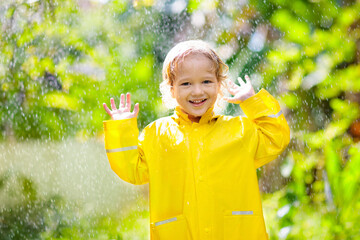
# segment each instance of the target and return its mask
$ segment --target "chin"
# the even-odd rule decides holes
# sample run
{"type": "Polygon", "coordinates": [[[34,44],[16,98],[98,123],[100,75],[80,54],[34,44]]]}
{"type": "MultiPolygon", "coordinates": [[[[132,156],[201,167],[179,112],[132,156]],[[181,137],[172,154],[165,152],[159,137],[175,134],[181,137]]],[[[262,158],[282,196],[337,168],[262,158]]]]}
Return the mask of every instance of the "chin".
{"type": "Polygon", "coordinates": [[[197,117],[201,117],[206,113],[206,109],[205,111],[199,113],[199,112],[191,114],[192,116],[197,117]]]}

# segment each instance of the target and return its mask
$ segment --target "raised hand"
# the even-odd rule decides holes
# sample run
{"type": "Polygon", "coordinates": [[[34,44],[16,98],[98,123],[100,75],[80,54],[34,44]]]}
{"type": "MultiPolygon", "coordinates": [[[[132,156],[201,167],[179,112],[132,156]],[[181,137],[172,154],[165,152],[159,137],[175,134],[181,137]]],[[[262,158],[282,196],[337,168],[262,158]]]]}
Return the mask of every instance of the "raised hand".
{"type": "Polygon", "coordinates": [[[236,104],[240,103],[244,101],[248,98],[256,94],[255,93],[255,92],[250,81],[250,78],[246,75],[245,74],[246,83],[244,82],[242,78],[239,77],[238,80],[240,84],[240,86],[237,85],[230,80],[227,80],[226,85],[227,83],[227,89],[230,94],[234,96],[232,97],[224,97],[224,101],[225,100],[230,103],[236,103],[236,104]]]}
{"type": "Polygon", "coordinates": [[[106,103],[103,103],[103,106],[106,112],[111,116],[112,120],[118,120],[132,118],[137,117],[137,116],[139,112],[139,104],[137,103],[135,104],[133,112],[130,112],[131,108],[131,94],[127,92],[126,97],[126,103],[125,100],[125,95],[121,94],[120,100],[119,109],[116,108],[115,102],[113,98],[110,99],[111,106],[111,110],[107,107],[106,103]]]}

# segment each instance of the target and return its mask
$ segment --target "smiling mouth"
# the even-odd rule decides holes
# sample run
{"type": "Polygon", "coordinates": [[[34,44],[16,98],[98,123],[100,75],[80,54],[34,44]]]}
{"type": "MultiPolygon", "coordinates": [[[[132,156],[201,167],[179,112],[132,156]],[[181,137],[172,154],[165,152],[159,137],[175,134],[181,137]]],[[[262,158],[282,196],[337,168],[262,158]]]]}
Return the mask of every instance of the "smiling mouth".
{"type": "Polygon", "coordinates": [[[190,103],[196,106],[201,105],[203,104],[201,103],[203,103],[208,99],[202,99],[200,100],[189,100],[190,103]]]}

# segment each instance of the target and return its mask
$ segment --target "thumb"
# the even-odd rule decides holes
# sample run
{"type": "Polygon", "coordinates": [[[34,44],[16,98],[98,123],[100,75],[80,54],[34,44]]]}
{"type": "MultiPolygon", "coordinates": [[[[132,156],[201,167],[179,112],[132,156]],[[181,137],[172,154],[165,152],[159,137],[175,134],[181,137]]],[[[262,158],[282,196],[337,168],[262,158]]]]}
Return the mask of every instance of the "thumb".
{"type": "Polygon", "coordinates": [[[110,116],[112,116],[110,109],[107,107],[106,103],[103,103],[103,106],[105,110],[108,114],[110,116]]]}
{"type": "Polygon", "coordinates": [[[229,103],[232,103],[237,104],[241,102],[240,100],[229,97],[224,97],[223,99],[229,103]]]}
{"type": "Polygon", "coordinates": [[[134,109],[132,113],[133,113],[135,117],[137,117],[139,112],[139,103],[137,103],[134,105],[134,109]]]}

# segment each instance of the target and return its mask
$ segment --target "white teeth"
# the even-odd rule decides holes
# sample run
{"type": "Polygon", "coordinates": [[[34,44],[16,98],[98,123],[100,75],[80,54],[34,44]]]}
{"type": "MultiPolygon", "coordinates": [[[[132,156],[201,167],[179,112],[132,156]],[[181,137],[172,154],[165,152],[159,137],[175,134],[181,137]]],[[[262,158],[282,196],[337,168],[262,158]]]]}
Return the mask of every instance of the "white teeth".
{"type": "Polygon", "coordinates": [[[194,103],[199,103],[204,101],[205,99],[201,100],[189,100],[194,103]]]}

